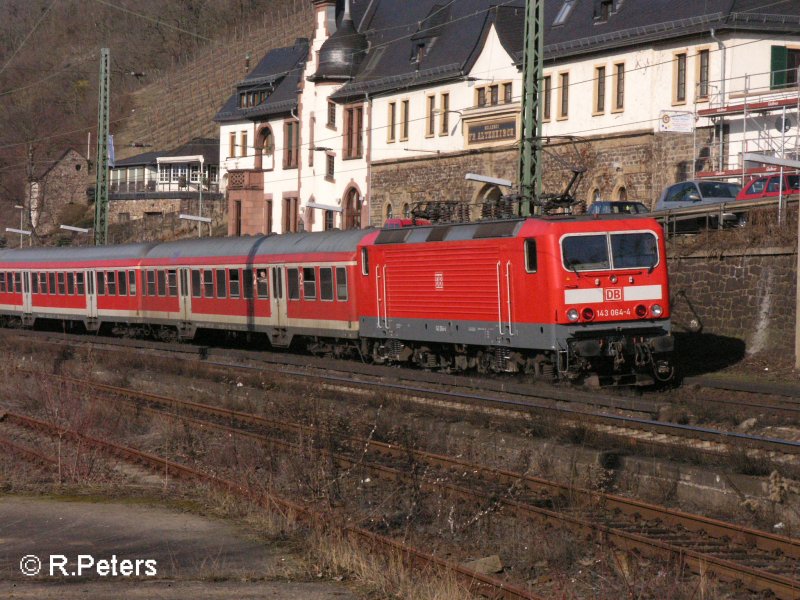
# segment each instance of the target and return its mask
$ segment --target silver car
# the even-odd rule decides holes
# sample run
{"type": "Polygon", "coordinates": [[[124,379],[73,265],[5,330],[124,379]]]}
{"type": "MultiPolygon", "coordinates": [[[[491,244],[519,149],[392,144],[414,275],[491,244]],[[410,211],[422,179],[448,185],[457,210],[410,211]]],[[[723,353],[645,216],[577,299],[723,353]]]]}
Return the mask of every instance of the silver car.
{"type": "MultiPolygon", "coordinates": [[[[692,180],[674,184],[665,188],[660,196],[656,205],[656,211],[703,207],[716,205],[722,203],[734,203],[741,189],[740,185],[724,181],[704,180],[692,180]]],[[[694,215],[683,217],[677,216],[674,220],[677,230],[696,230],[706,226],[713,227],[718,227],[719,212],[712,211],[699,216],[694,215]]],[[[722,215],[723,225],[728,226],[744,225],[745,219],[744,214],[725,211],[722,215]]]]}

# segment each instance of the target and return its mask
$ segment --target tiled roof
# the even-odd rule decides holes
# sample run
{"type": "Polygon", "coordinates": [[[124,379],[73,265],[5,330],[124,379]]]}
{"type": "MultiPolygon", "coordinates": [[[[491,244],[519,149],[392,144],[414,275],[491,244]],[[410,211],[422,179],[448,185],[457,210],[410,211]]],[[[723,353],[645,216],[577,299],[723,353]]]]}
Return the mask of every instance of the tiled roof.
{"type": "MultiPolygon", "coordinates": [[[[361,0],[360,7],[368,2],[358,29],[366,35],[370,43],[368,54],[354,78],[339,89],[331,98],[341,101],[369,94],[392,92],[403,88],[443,81],[466,75],[474,62],[490,25],[495,25],[502,44],[516,62],[521,62],[524,36],[525,0],[378,0],[361,0]],[[413,60],[416,44],[426,43],[424,58],[418,63],[413,60]]],[[[736,29],[796,33],[800,27],[800,0],[789,0],[765,5],[764,0],[613,0],[607,18],[600,11],[601,0],[569,0],[572,9],[561,25],[553,25],[566,0],[546,0],[544,25],[545,61],[555,61],[578,55],[706,33],[713,28],[719,31],[736,29]]]]}

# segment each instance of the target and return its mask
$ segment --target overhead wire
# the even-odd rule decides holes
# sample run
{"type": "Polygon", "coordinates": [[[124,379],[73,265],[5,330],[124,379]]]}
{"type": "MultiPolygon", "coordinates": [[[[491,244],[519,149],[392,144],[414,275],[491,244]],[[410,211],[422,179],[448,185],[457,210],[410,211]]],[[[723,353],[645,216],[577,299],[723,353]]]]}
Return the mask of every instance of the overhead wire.
{"type": "Polygon", "coordinates": [[[0,69],[0,74],[2,74],[27,42],[39,26],[49,13],[57,1],[58,0],[53,0],[44,12],[39,17],[33,27],[14,51],[4,65],[0,69]]]}
{"type": "MultiPolygon", "coordinates": [[[[33,142],[39,142],[66,136],[74,133],[91,131],[95,129],[95,125],[81,129],[40,138],[34,140],[12,144],[0,145],[0,149],[6,148],[33,142]]],[[[488,12],[499,6],[505,6],[517,3],[520,0],[506,0],[506,1],[483,10],[475,11],[469,14],[447,21],[450,23],[469,18],[488,12]]],[[[592,133],[590,132],[606,130],[620,125],[614,124],[612,125],[595,127],[578,131],[565,133],[565,135],[574,135],[592,133]]],[[[626,70],[626,74],[640,70],[644,70],[673,62],[675,58],[656,63],[652,63],[626,70]]],[[[370,51],[380,47],[384,47],[401,40],[413,36],[416,32],[404,35],[371,47],[370,51]]],[[[153,18],[125,9],[105,0],[96,0],[97,2],[123,10],[150,20],[154,20],[153,18]]],[[[765,41],[765,37],[731,45],[726,47],[727,50],[760,42],[765,41]]],[[[410,26],[415,23],[422,24],[419,20],[414,22],[382,29],[366,30],[372,33],[391,30],[410,26]]],[[[329,142],[337,140],[343,137],[344,133],[326,138],[322,138],[314,141],[315,146],[319,145],[325,142],[329,142]]],[[[588,79],[570,82],[567,86],[572,87],[597,81],[597,78],[588,79]]],[[[634,122],[627,122],[626,125],[630,125],[657,122],[658,117],[634,122]]],[[[286,75],[294,71],[304,71],[307,65],[303,65],[277,74],[278,76],[282,75],[286,75]]],[[[409,119],[409,123],[427,120],[427,115],[419,118],[409,119]]],[[[310,146],[311,141],[301,143],[297,148],[302,148],[310,146]]],[[[493,72],[488,70],[483,72],[475,72],[471,75],[489,74],[493,72]]],[[[133,117],[127,116],[114,121],[114,123],[127,120],[133,117]]],[[[387,126],[372,128],[373,131],[389,128],[388,124],[387,126]]],[[[774,2],[764,6],[771,6],[786,2],[782,0],[779,2],[774,2]]],[[[451,112],[456,112],[472,107],[468,106],[460,109],[451,109],[451,112]]],[[[761,7],[752,7],[745,12],[751,12],[759,9],[761,7]]],[[[709,49],[709,52],[721,52],[719,48],[709,49]]],[[[555,92],[563,86],[553,86],[551,89],[555,92]]],[[[443,10],[448,6],[454,3],[455,0],[451,0],[451,2],[439,10],[443,10]]],[[[257,149],[255,145],[248,145],[247,148],[255,150],[257,149]]],[[[282,151],[284,148],[275,148],[274,152],[282,151]]],[[[607,78],[613,77],[613,74],[608,74],[607,78]]],[[[521,96],[514,96],[514,99],[519,99],[521,96]]],[[[185,33],[192,33],[185,30],[181,30],[185,33]]]]}

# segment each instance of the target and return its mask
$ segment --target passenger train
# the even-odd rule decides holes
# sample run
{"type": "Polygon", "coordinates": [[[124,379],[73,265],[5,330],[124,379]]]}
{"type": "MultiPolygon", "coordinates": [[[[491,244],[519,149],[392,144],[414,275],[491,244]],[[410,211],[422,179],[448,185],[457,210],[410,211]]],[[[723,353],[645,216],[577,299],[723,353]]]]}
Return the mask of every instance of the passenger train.
{"type": "Polygon", "coordinates": [[[409,363],[426,368],[455,371],[526,372],[539,378],[615,384],[647,384],[672,378],[669,294],[664,242],[661,227],[650,218],[599,218],[569,216],[532,218],[473,223],[228,238],[210,238],[101,247],[39,248],[0,251],[0,317],[4,324],[31,327],[41,320],[54,320],[69,328],[190,339],[201,329],[259,333],[274,348],[295,348],[326,355],[359,357],[378,363],[409,363]]]}

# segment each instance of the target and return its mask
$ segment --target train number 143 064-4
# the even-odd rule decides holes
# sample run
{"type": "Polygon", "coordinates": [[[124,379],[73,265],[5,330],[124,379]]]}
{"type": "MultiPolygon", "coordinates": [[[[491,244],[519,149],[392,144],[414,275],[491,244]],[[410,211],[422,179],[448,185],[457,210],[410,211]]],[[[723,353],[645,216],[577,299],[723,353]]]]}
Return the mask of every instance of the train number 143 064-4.
{"type": "Polygon", "coordinates": [[[608,317],[627,317],[632,316],[632,312],[630,308],[613,308],[609,309],[599,309],[597,312],[597,316],[601,318],[608,317]]]}

